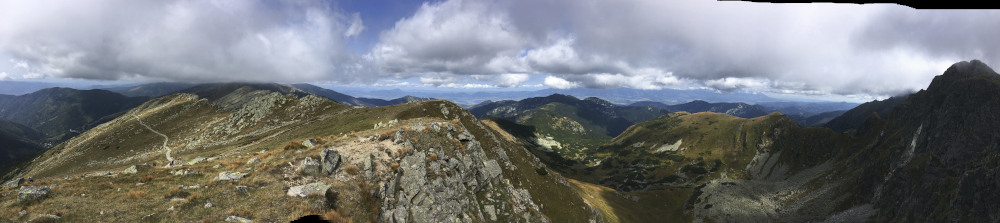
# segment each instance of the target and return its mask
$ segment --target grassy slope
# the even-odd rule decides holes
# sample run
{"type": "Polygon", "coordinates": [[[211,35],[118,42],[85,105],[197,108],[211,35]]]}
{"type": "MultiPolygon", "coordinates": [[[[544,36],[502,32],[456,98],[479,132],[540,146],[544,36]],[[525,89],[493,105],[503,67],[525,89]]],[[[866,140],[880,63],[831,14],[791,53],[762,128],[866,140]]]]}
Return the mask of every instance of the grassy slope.
{"type": "MultiPolygon", "coordinates": [[[[304,150],[300,153],[282,148],[304,139],[317,138],[328,145],[342,144],[355,140],[360,136],[388,134],[370,129],[374,124],[398,118],[402,120],[445,121],[445,117],[455,118],[480,140],[489,157],[497,159],[498,149],[502,149],[517,169],[503,171],[504,177],[517,187],[527,189],[544,214],[553,221],[585,222],[592,213],[586,208],[584,202],[558,174],[542,174],[537,171],[545,168],[524,149],[504,139],[501,135],[481,126],[477,120],[454,104],[440,101],[412,103],[389,107],[355,108],[327,102],[312,111],[294,110],[294,103],[287,103],[275,110],[283,112],[270,115],[269,120],[284,120],[303,113],[307,118],[281,128],[272,129],[256,137],[249,137],[214,146],[186,148],[192,138],[200,135],[198,131],[210,129],[228,117],[229,113],[220,111],[205,101],[174,95],[154,100],[132,111],[153,128],[172,137],[168,145],[174,149],[173,156],[188,160],[196,156],[218,157],[218,160],[184,167],[192,169],[202,174],[183,176],[170,176],[169,171],[177,168],[156,168],[139,174],[110,177],[82,177],[87,173],[121,170],[132,164],[166,161],[158,151],[162,138],[143,128],[132,118],[125,116],[58,146],[38,159],[34,170],[27,174],[37,179],[34,185],[57,185],[50,198],[35,202],[15,202],[11,189],[3,189],[0,216],[6,219],[28,220],[17,215],[19,210],[27,210],[30,216],[40,213],[57,214],[71,221],[195,221],[203,220],[218,221],[231,214],[266,221],[288,221],[292,217],[310,214],[336,215],[362,222],[373,221],[377,205],[361,192],[371,185],[335,183],[335,188],[341,191],[340,210],[322,209],[323,198],[296,199],[283,195],[287,187],[283,182],[291,179],[284,177],[287,164],[303,157],[319,155],[319,147],[304,150]],[[247,172],[252,169],[252,174],[243,180],[232,182],[214,181],[215,173],[226,170],[247,172]],[[122,162],[106,162],[149,152],[153,154],[122,162]],[[249,194],[238,193],[234,189],[238,184],[253,187],[249,194]],[[190,185],[201,184],[204,189],[190,190],[177,189],[178,185],[190,185]],[[256,165],[244,164],[251,157],[260,157],[264,161],[256,165]],[[442,115],[441,107],[451,107],[451,116],[442,115]],[[218,208],[203,208],[205,202],[212,202],[218,208]],[[43,160],[52,160],[42,165],[37,165],[43,160]],[[211,167],[217,164],[222,166],[218,169],[211,167]]],[[[259,130],[251,127],[242,133],[259,130]]]]}

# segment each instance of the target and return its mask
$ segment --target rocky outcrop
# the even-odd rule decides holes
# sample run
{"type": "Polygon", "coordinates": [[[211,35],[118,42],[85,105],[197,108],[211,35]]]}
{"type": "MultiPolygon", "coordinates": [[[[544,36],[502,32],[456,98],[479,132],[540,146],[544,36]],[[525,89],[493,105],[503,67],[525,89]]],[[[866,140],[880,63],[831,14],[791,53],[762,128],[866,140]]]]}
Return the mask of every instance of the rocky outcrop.
{"type": "Polygon", "coordinates": [[[19,189],[17,197],[19,201],[36,200],[46,198],[50,192],[50,188],[45,186],[23,186],[19,189]]]}
{"type": "MultiPolygon", "coordinates": [[[[534,204],[527,190],[515,188],[504,180],[502,176],[503,171],[500,163],[505,161],[488,158],[479,141],[465,129],[457,137],[463,144],[465,151],[449,154],[442,149],[436,148],[425,148],[419,144],[415,146],[418,150],[401,158],[398,171],[392,174],[379,191],[378,195],[382,202],[380,222],[474,222],[501,217],[510,221],[539,222],[547,222],[547,219],[539,215],[539,207],[534,204]]],[[[426,134],[434,134],[438,131],[455,131],[455,128],[445,123],[449,128],[442,126],[435,131],[426,134]]]]}

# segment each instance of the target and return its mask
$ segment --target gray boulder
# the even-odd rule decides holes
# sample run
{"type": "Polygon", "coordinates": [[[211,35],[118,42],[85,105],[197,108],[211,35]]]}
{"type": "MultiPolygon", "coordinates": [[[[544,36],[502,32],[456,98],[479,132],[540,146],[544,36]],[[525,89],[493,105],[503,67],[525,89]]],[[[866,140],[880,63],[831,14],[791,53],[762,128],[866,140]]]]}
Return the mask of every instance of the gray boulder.
{"type": "Polygon", "coordinates": [[[122,174],[134,174],[140,172],[138,171],[143,171],[147,170],[151,168],[149,165],[145,164],[140,164],[142,165],[133,165],[126,169],[122,171],[122,174]]]}
{"type": "Polygon", "coordinates": [[[259,163],[261,162],[261,159],[259,158],[255,157],[251,159],[245,164],[249,165],[259,163]]]}
{"type": "Polygon", "coordinates": [[[309,140],[304,140],[302,143],[302,145],[308,148],[310,148],[316,146],[317,142],[313,139],[307,139],[309,140]]]}
{"type": "Polygon", "coordinates": [[[320,163],[313,159],[309,157],[306,157],[301,163],[297,170],[300,174],[304,175],[313,176],[319,175],[321,171],[321,167],[320,163]]]}
{"type": "Polygon", "coordinates": [[[236,216],[230,216],[225,219],[226,222],[230,222],[247,223],[252,223],[252,221],[248,219],[242,217],[236,216]]]}
{"type": "Polygon", "coordinates": [[[26,179],[22,178],[17,178],[8,181],[3,184],[2,187],[7,188],[12,188],[20,186],[20,184],[24,183],[26,179]]]}
{"type": "Polygon", "coordinates": [[[181,176],[188,175],[197,174],[197,172],[191,169],[177,169],[179,170],[174,170],[170,171],[171,174],[177,176],[181,176]]]}
{"type": "Polygon", "coordinates": [[[288,191],[286,195],[296,197],[306,197],[313,194],[323,196],[325,196],[327,192],[331,185],[320,182],[314,183],[292,187],[288,191]]]}
{"type": "Polygon", "coordinates": [[[326,149],[321,152],[321,159],[322,173],[327,175],[331,175],[334,173],[340,162],[341,158],[338,151],[334,149],[326,149]]]}
{"type": "Polygon", "coordinates": [[[36,216],[35,216],[27,222],[50,222],[57,221],[61,220],[61,217],[57,216],[58,215],[46,214],[40,214],[36,216]]]}
{"type": "Polygon", "coordinates": [[[216,179],[217,180],[238,180],[247,175],[249,174],[247,173],[234,172],[228,171],[224,171],[226,172],[221,172],[216,179]]]}
{"type": "Polygon", "coordinates": [[[49,187],[41,186],[23,186],[19,189],[18,196],[17,195],[19,201],[33,200],[42,199],[47,197],[50,191],[49,187]]]}
{"type": "Polygon", "coordinates": [[[483,170],[485,175],[487,179],[491,181],[495,179],[498,179],[502,173],[502,170],[496,160],[490,160],[484,162],[484,166],[483,170]]]}

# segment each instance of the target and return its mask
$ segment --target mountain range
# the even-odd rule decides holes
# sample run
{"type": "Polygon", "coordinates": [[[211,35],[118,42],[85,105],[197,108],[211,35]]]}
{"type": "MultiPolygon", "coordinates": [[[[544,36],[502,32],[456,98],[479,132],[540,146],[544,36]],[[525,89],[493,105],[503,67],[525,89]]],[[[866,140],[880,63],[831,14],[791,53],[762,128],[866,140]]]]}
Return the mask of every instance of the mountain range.
{"type": "MultiPolygon", "coordinates": [[[[52,147],[33,159],[20,163],[4,177],[16,187],[0,187],[0,219],[19,222],[50,215],[69,221],[289,221],[309,214],[337,221],[422,222],[460,221],[465,222],[836,222],[997,222],[1000,216],[995,214],[1000,185],[997,126],[1000,121],[1000,75],[979,60],[955,63],[920,92],[873,102],[843,111],[841,105],[819,106],[695,102],[664,106],[650,102],[627,107],[594,97],[583,98],[560,94],[522,99],[484,102],[466,109],[450,101],[432,100],[373,107],[344,105],[332,97],[351,102],[351,97],[302,86],[240,83],[197,85],[120,110],[104,116],[109,120],[52,147]],[[793,117],[813,113],[806,119],[826,126],[804,125],[793,117]],[[33,183],[15,180],[29,175],[37,178],[33,183]]],[[[47,133],[31,133],[32,126],[0,122],[0,140],[30,141],[47,133]]],[[[56,93],[44,93],[25,98],[64,98],[56,93]]],[[[115,94],[115,105],[138,99],[115,94]]]]}

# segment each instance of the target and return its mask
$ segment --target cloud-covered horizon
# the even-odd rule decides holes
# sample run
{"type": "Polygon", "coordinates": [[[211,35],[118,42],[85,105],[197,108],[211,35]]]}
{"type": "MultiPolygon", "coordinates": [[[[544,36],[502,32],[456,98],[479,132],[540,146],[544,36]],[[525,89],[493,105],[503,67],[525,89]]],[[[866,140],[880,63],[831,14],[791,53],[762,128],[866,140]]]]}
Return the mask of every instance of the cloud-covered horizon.
{"type": "Polygon", "coordinates": [[[417,79],[425,85],[514,88],[527,85],[531,80],[552,88],[707,88],[722,91],[769,92],[787,94],[893,95],[922,88],[954,62],[976,59],[995,65],[1000,61],[1000,43],[992,39],[1000,34],[1000,12],[977,10],[943,10],[923,11],[895,5],[776,4],[736,2],[694,1],[447,0],[420,5],[388,27],[367,27],[360,14],[335,2],[281,1],[51,1],[0,2],[0,56],[7,56],[16,67],[1,69],[0,79],[35,78],[71,78],[112,80],[211,82],[219,81],[320,82],[371,84],[384,79],[417,79]]]}

